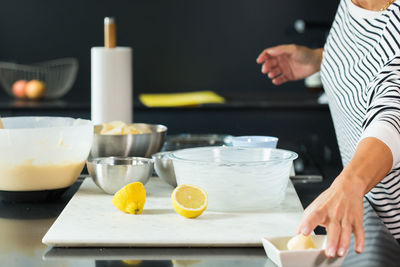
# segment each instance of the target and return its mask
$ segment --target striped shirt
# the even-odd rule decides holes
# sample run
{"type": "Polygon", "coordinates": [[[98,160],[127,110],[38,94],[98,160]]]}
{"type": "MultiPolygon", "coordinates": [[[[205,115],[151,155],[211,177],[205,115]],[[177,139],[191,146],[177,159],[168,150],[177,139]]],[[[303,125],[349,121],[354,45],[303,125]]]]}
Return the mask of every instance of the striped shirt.
{"type": "Polygon", "coordinates": [[[393,156],[393,166],[389,174],[366,195],[379,216],[392,234],[396,239],[400,239],[400,0],[396,0],[387,10],[381,12],[365,10],[353,4],[351,0],[341,0],[331,29],[324,48],[321,70],[322,81],[328,98],[342,160],[344,166],[350,161],[360,140],[367,137],[375,137],[389,146],[393,156]]]}

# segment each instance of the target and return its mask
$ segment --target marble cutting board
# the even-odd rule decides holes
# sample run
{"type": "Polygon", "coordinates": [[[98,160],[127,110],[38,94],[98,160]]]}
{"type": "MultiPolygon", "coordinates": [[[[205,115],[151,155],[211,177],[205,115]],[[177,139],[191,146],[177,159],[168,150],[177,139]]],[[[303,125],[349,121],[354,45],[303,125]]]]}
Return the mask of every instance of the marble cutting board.
{"type": "Polygon", "coordinates": [[[195,219],[187,219],[175,213],[171,205],[170,198],[173,188],[163,182],[158,178],[152,177],[146,185],[147,197],[143,213],[139,215],[133,215],[122,213],[113,206],[111,200],[113,196],[105,194],[93,183],[92,179],[87,178],[43,238],[42,243],[58,247],[262,247],[261,238],[265,237],[295,235],[296,227],[302,216],[303,208],[293,186],[290,181],[284,200],[279,206],[264,212],[228,213],[206,211],[199,217],[195,219]]]}

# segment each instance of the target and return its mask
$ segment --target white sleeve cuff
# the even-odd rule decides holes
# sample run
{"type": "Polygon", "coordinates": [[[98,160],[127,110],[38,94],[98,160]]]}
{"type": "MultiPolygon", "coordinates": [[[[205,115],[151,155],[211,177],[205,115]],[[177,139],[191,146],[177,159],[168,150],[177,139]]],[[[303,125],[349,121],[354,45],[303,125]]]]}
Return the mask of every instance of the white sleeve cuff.
{"type": "Polygon", "coordinates": [[[396,129],[393,126],[386,122],[378,121],[379,122],[374,122],[366,128],[361,137],[360,141],[365,138],[370,137],[374,137],[378,139],[387,145],[390,149],[392,153],[393,158],[393,162],[392,169],[400,164],[400,135],[396,129]]]}

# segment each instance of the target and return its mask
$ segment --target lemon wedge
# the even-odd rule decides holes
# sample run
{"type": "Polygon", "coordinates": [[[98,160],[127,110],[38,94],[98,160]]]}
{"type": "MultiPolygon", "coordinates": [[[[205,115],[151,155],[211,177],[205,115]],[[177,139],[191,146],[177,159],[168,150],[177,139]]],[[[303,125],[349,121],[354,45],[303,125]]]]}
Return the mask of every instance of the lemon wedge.
{"type": "Polygon", "coordinates": [[[288,250],[300,250],[316,248],[316,246],[310,235],[306,236],[302,234],[299,234],[290,239],[287,244],[288,250]]]}
{"type": "Polygon", "coordinates": [[[175,211],[182,216],[188,218],[195,218],[201,215],[206,208],[208,203],[208,197],[205,191],[199,187],[193,185],[189,185],[181,185],[175,188],[171,196],[172,205],[175,211]]]}
{"type": "Polygon", "coordinates": [[[145,188],[143,184],[139,182],[135,182],[129,184],[125,186],[115,193],[112,199],[112,202],[115,207],[121,211],[131,214],[138,214],[142,213],[146,198],[146,193],[145,188]]]}

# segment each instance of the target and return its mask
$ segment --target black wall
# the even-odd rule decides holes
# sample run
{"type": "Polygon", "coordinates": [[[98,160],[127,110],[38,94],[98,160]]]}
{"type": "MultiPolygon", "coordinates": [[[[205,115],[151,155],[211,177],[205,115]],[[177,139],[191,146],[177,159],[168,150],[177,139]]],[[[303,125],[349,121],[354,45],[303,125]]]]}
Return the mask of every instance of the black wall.
{"type": "MultiPolygon", "coordinates": [[[[296,19],[331,22],[336,11],[338,0],[196,0],[117,0],[111,1],[97,0],[2,0],[0,4],[0,61],[12,61],[20,63],[29,63],[64,57],[77,57],[80,65],[77,81],[68,96],[70,98],[90,100],[90,47],[103,45],[103,17],[112,15],[117,19],[118,43],[122,46],[130,46],[134,48],[134,94],[145,92],[188,91],[210,89],[221,93],[239,90],[273,90],[274,86],[260,72],[260,68],[255,62],[257,55],[266,47],[283,43],[295,42],[318,47],[323,43],[325,31],[313,30],[301,35],[293,31],[293,24],[296,19]]],[[[294,90],[303,84],[299,82],[281,86],[280,90],[294,90]]],[[[0,97],[6,97],[2,91],[0,97]]]]}

